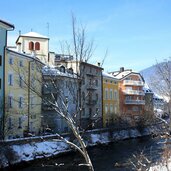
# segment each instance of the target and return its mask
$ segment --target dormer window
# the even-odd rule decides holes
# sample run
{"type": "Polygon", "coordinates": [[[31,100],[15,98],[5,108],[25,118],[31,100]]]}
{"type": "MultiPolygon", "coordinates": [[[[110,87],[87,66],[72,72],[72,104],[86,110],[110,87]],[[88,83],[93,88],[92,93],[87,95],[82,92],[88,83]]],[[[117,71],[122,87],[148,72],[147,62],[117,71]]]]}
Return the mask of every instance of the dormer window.
{"type": "Polygon", "coordinates": [[[35,44],[35,50],[40,50],[40,44],[41,43],[37,42],[35,44]]]}
{"type": "Polygon", "coordinates": [[[69,73],[73,74],[73,70],[74,69],[70,68],[68,69],[69,73]]]}
{"type": "Polygon", "coordinates": [[[34,50],[34,44],[31,40],[31,42],[29,42],[29,50],[34,50]]]}
{"type": "Polygon", "coordinates": [[[60,69],[61,72],[65,73],[65,67],[63,66],[61,66],[60,69]]]}

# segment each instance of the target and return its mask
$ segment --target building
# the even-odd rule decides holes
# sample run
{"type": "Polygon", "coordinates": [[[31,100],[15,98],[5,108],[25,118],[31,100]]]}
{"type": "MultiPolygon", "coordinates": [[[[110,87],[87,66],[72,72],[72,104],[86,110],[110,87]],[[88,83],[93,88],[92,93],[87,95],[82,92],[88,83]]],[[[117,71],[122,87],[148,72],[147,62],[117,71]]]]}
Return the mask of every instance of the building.
{"type": "Polygon", "coordinates": [[[147,84],[146,83],[143,89],[145,94],[144,98],[145,102],[145,113],[149,115],[151,114],[152,116],[154,113],[154,103],[153,98],[154,94],[152,90],[149,88],[147,84]]]}
{"type": "Polygon", "coordinates": [[[120,115],[123,115],[126,120],[132,124],[134,124],[134,120],[136,122],[142,116],[144,112],[145,103],[144,98],[144,94],[145,96],[143,89],[144,84],[144,80],[140,73],[134,72],[131,70],[125,70],[124,67],[121,67],[119,71],[111,72],[112,75],[117,79],[119,79],[119,91],[120,105],[119,103],[120,109],[120,115]]]}
{"type": "Polygon", "coordinates": [[[77,93],[78,95],[77,99],[77,103],[79,107],[78,110],[77,123],[81,128],[86,129],[98,128],[102,127],[102,72],[103,68],[100,67],[100,64],[96,65],[91,64],[86,62],[79,61],[75,61],[72,56],[56,55],[55,65],[58,66],[62,65],[69,69],[72,69],[74,73],[76,73],[79,78],[78,83],[79,85],[77,93]]]}
{"type": "Polygon", "coordinates": [[[76,101],[77,97],[77,93],[78,85],[77,76],[74,74],[72,70],[67,70],[64,66],[56,67],[49,67],[45,66],[43,70],[43,95],[42,116],[43,114],[42,124],[44,132],[45,132],[47,131],[45,130],[50,128],[51,132],[56,133],[65,133],[70,131],[70,130],[66,121],[59,113],[61,113],[64,115],[68,116],[68,115],[72,117],[72,119],[76,122],[77,105],[76,101]],[[52,106],[52,102],[54,105],[56,101],[59,107],[60,108],[56,107],[52,106]],[[58,111],[59,108],[61,112],[56,112],[58,111]]]}
{"type": "Polygon", "coordinates": [[[42,62],[46,64],[50,64],[51,66],[51,62],[55,60],[50,60],[51,58],[49,56],[49,38],[38,33],[34,32],[30,32],[25,34],[20,34],[16,41],[17,49],[18,52],[26,54],[32,56],[36,56],[42,62]]]}
{"type": "Polygon", "coordinates": [[[31,56],[11,50],[7,48],[5,55],[5,94],[4,117],[4,131],[5,139],[16,138],[25,136],[29,133],[37,135],[41,132],[41,105],[42,101],[41,97],[42,89],[42,64],[38,58],[31,56]]]}
{"type": "Polygon", "coordinates": [[[0,20],[0,139],[4,138],[3,137],[3,128],[4,122],[3,124],[4,116],[4,104],[5,96],[4,98],[5,92],[4,92],[5,90],[5,84],[4,80],[5,74],[5,49],[7,46],[7,32],[12,30],[14,29],[14,25],[2,20],[0,20]]]}
{"type": "Polygon", "coordinates": [[[117,117],[118,117],[120,113],[119,108],[119,89],[118,84],[119,86],[119,80],[115,78],[110,74],[104,72],[102,73],[103,77],[103,127],[107,127],[112,126],[116,123],[114,122],[116,118],[117,117]]]}

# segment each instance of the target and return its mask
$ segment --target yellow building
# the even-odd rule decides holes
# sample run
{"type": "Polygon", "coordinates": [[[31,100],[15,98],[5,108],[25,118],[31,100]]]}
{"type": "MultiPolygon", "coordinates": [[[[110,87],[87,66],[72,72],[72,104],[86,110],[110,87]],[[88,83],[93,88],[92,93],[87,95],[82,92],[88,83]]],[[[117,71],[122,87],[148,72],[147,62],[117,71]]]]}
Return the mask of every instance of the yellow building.
{"type": "Polygon", "coordinates": [[[103,73],[103,127],[113,126],[115,118],[119,115],[119,93],[118,84],[118,80],[111,75],[104,72],[103,73]]]}
{"type": "Polygon", "coordinates": [[[42,102],[41,97],[42,87],[41,89],[42,77],[42,69],[41,71],[42,63],[36,57],[17,52],[13,50],[6,49],[5,58],[5,106],[4,111],[5,115],[4,120],[4,131],[5,139],[16,138],[25,136],[26,133],[31,133],[36,135],[40,132],[41,126],[41,104],[42,102]]]}

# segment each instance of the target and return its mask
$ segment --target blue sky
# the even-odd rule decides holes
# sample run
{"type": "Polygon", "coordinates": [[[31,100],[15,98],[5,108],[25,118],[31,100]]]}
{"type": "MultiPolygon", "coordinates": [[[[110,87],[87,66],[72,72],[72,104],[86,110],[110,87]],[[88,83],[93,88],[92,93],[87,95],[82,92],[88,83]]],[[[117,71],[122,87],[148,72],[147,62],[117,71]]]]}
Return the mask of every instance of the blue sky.
{"type": "Polygon", "coordinates": [[[19,29],[24,34],[32,30],[44,35],[48,35],[47,23],[49,23],[50,51],[59,52],[59,41],[67,40],[68,42],[71,38],[71,12],[73,12],[79,22],[86,26],[88,39],[94,39],[94,44],[96,48],[93,56],[91,59],[91,63],[101,62],[104,56],[106,49],[108,49],[108,55],[103,66],[106,71],[116,70],[123,66],[126,68],[131,68],[134,70],[139,71],[156,63],[156,60],[161,61],[171,56],[171,0],[2,0],[0,3],[1,8],[0,13],[1,19],[5,20],[15,25],[15,30],[9,33],[8,45],[13,45],[18,36],[19,29]]]}

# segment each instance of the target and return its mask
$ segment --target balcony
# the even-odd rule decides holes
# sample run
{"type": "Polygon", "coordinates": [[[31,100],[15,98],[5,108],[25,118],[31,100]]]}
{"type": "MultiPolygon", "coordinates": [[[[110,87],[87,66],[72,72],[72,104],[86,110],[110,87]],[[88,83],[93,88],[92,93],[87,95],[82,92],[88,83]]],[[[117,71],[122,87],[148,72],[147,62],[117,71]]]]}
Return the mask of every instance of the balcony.
{"type": "Polygon", "coordinates": [[[90,73],[86,73],[87,76],[92,77],[97,77],[97,74],[93,72],[88,72],[90,73]]]}
{"type": "Polygon", "coordinates": [[[124,94],[131,95],[139,95],[144,96],[145,95],[144,91],[136,90],[123,90],[124,94]]]}
{"type": "Polygon", "coordinates": [[[97,100],[90,100],[90,99],[86,101],[86,104],[89,105],[96,105],[97,104],[97,100]]]}
{"type": "Polygon", "coordinates": [[[144,86],[144,82],[143,81],[139,81],[129,80],[124,80],[123,83],[123,85],[127,85],[140,86],[144,86]]]}
{"type": "Polygon", "coordinates": [[[45,88],[47,87],[43,87],[43,94],[45,94],[56,93],[57,92],[57,88],[56,88],[52,86],[49,87],[45,88]]]}
{"type": "Polygon", "coordinates": [[[98,87],[94,84],[87,84],[87,86],[86,86],[88,90],[97,90],[98,87]]]}
{"type": "Polygon", "coordinates": [[[145,105],[145,100],[130,100],[126,99],[125,101],[125,105],[126,104],[130,105],[128,104],[133,105],[131,104],[138,105],[145,105]]]}
{"type": "Polygon", "coordinates": [[[42,104],[42,110],[47,111],[51,111],[55,109],[50,105],[48,105],[42,104]]]}

